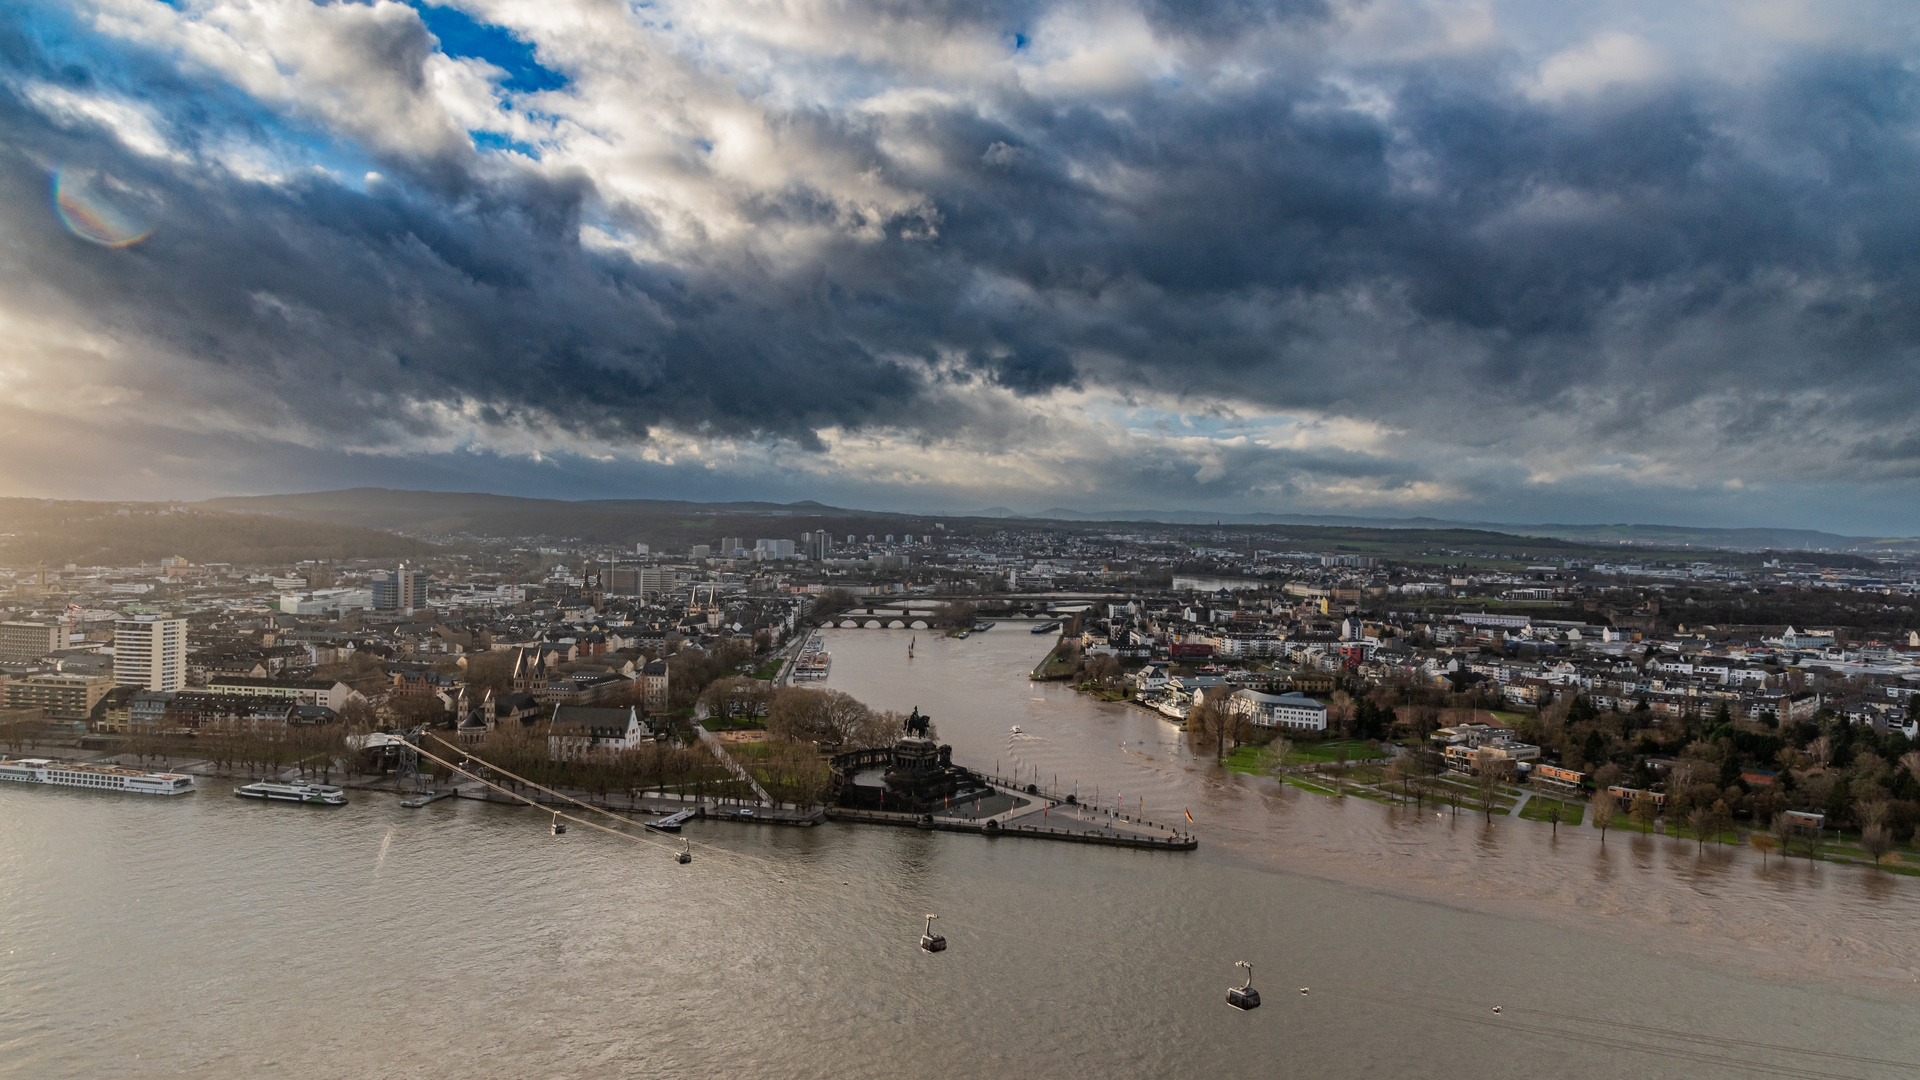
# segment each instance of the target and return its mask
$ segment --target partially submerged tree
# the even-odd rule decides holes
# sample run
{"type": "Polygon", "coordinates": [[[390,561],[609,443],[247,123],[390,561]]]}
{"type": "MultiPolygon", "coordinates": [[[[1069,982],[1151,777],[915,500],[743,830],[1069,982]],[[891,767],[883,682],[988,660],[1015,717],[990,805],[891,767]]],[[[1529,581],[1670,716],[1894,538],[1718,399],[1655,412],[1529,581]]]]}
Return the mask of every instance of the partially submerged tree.
{"type": "Polygon", "coordinates": [[[1643,834],[1649,833],[1658,816],[1658,808],[1651,793],[1643,789],[1638,791],[1633,795],[1629,812],[1631,820],[1642,827],[1643,834]]]}
{"type": "Polygon", "coordinates": [[[1604,846],[1606,830],[1611,826],[1618,811],[1618,798],[1603,786],[1592,798],[1593,827],[1602,831],[1602,839],[1604,846]]]}
{"type": "Polygon", "coordinates": [[[1500,783],[1506,772],[1504,760],[1497,758],[1488,750],[1482,749],[1475,759],[1475,770],[1478,798],[1487,822],[1491,822],[1491,811],[1496,803],[1500,783]]]}

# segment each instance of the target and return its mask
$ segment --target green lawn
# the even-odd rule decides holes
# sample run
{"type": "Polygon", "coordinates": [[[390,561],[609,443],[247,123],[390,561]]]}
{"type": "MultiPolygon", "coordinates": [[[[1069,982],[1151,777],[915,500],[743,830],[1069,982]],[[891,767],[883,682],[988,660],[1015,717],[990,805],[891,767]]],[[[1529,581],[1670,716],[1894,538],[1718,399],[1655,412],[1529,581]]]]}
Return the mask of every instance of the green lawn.
{"type": "MultiPolygon", "coordinates": [[[[1449,793],[1458,795],[1463,808],[1470,806],[1478,808],[1480,795],[1478,787],[1468,782],[1443,776],[1428,779],[1429,792],[1437,791],[1440,799],[1444,801],[1449,793]]],[[[1516,796],[1506,793],[1504,789],[1495,793],[1494,805],[1503,812],[1510,810],[1519,800],[1516,796]]]]}
{"type": "Polygon", "coordinates": [[[1543,822],[1549,822],[1549,811],[1557,806],[1560,812],[1560,825],[1579,825],[1585,819],[1586,805],[1536,796],[1528,802],[1519,815],[1522,819],[1543,822]]]}
{"type": "Polygon", "coordinates": [[[1623,811],[1616,811],[1609,826],[1609,831],[1625,831],[1638,832],[1639,828],[1632,821],[1629,815],[1623,811]]]}
{"type": "Polygon", "coordinates": [[[1340,747],[1346,747],[1348,761],[1376,760],[1390,757],[1389,750],[1370,748],[1363,740],[1330,740],[1322,742],[1297,742],[1287,759],[1287,764],[1322,764],[1337,761],[1340,747]]]}
{"type": "Polygon", "coordinates": [[[1385,781],[1385,769],[1380,765],[1370,761],[1351,765],[1342,773],[1350,783],[1369,784],[1379,784],[1385,781]]]}
{"type": "MultiPolygon", "coordinates": [[[[1339,746],[1346,745],[1349,761],[1353,764],[1347,774],[1350,780],[1369,783],[1379,782],[1382,775],[1379,766],[1364,763],[1386,760],[1388,751],[1370,749],[1364,741],[1347,740],[1318,743],[1296,744],[1283,763],[1288,766],[1331,764],[1337,760],[1339,746]]],[[[1230,753],[1225,761],[1226,767],[1234,772],[1261,774],[1266,772],[1261,764],[1264,747],[1243,745],[1230,753]]]]}
{"type": "MultiPolygon", "coordinates": [[[[1697,834],[1684,820],[1665,821],[1665,834],[1672,838],[1690,840],[1696,839],[1697,834]]],[[[1740,842],[1737,829],[1730,825],[1716,834],[1709,834],[1706,838],[1707,843],[1716,843],[1735,844],[1740,842]]]]}
{"type": "Polygon", "coordinates": [[[1282,782],[1288,785],[1319,794],[1330,796],[1336,794],[1330,786],[1324,787],[1306,780],[1295,774],[1288,774],[1282,777],[1282,782]]]}
{"type": "Polygon", "coordinates": [[[1261,747],[1243,746],[1234,750],[1223,763],[1230,771],[1247,774],[1265,774],[1266,770],[1261,763],[1261,747]]]}

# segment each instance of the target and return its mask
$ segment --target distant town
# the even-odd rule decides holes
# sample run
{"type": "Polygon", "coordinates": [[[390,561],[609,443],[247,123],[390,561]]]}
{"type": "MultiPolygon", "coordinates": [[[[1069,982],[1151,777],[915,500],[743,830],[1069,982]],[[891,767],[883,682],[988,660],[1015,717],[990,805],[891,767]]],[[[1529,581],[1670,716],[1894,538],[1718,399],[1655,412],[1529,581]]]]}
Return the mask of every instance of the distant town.
{"type": "Polygon", "coordinates": [[[327,557],[241,563],[173,554],[118,567],[44,561],[0,569],[0,734],[11,753],[65,753],[129,763],[194,759],[239,774],[381,775],[370,732],[430,731],[523,777],[582,792],[729,797],[800,809],[842,797],[832,755],[896,744],[907,720],[809,686],[832,662],[814,631],[894,628],[958,636],[989,620],[1015,619],[1058,640],[1030,675],[1158,714],[1225,767],[1317,792],[1603,829],[1623,827],[1906,870],[1920,809],[1920,620],[1914,609],[1920,563],[1910,554],[1608,548],[1487,533],[904,518],[896,525],[734,514],[761,529],[685,543],[475,535],[412,537],[409,558],[327,557]]]}

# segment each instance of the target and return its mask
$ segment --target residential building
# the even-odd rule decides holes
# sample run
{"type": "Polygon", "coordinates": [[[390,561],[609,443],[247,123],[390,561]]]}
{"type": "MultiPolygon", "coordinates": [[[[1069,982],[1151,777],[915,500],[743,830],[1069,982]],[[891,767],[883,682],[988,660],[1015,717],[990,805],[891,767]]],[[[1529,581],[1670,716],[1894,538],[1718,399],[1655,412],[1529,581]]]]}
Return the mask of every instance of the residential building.
{"type": "Polygon", "coordinates": [[[118,683],[159,691],[176,691],[187,687],[187,620],[162,618],[154,615],[138,615],[133,618],[116,620],[114,642],[114,678],[118,683]]]}
{"type": "Polygon", "coordinates": [[[0,663],[32,663],[51,653],[66,648],[68,644],[66,626],[57,622],[47,623],[20,621],[0,623],[0,663]]]}
{"type": "Polygon", "coordinates": [[[6,681],[3,700],[8,708],[40,708],[50,720],[88,720],[96,705],[115,687],[114,679],[103,675],[91,675],[44,673],[6,681]]]}
{"type": "Polygon", "coordinates": [[[643,695],[643,708],[648,715],[663,713],[669,708],[669,666],[665,660],[654,660],[643,667],[638,678],[643,695]]]}
{"type": "Polygon", "coordinates": [[[556,707],[548,730],[549,754],[551,760],[570,760],[601,751],[615,752],[635,748],[643,739],[651,737],[651,729],[640,717],[637,707],[605,708],[561,705],[556,707]]]}
{"type": "Polygon", "coordinates": [[[343,682],[321,679],[283,679],[230,676],[209,676],[206,690],[209,694],[244,697],[261,697],[289,701],[298,705],[320,705],[338,711],[360,694],[343,682]]]}

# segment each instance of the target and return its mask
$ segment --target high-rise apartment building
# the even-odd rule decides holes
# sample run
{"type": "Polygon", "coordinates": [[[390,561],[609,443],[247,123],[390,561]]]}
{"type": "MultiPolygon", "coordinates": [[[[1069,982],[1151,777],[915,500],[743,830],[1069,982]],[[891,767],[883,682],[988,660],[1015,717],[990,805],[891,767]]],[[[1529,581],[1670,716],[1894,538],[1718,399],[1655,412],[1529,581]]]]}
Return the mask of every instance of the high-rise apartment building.
{"type": "Polygon", "coordinates": [[[666,572],[660,567],[643,566],[639,567],[613,567],[605,575],[607,589],[611,594],[647,597],[658,595],[665,587],[666,572]]]}
{"type": "Polygon", "coordinates": [[[116,620],[114,646],[114,680],[117,684],[138,686],[155,691],[178,691],[186,688],[187,624],[186,619],[168,619],[153,615],[140,615],[133,618],[116,620]]]}
{"type": "Polygon", "coordinates": [[[427,575],[402,565],[395,571],[374,573],[372,584],[373,607],[377,610],[389,610],[409,614],[427,607],[427,575]]]}
{"type": "Polygon", "coordinates": [[[13,663],[31,663],[50,653],[68,647],[66,627],[58,622],[48,623],[17,621],[0,623],[0,662],[13,663]]]}

